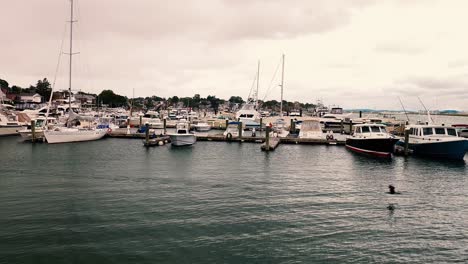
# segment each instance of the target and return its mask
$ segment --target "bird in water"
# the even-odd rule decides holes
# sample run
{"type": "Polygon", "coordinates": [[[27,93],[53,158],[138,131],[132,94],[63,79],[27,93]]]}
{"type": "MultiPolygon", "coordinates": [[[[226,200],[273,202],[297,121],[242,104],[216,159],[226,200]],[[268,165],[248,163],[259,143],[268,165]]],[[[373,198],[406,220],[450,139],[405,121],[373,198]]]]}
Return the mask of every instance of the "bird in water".
{"type": "Polygon", "coordinates": [[[396,188],[392,185],[389,185],[388,188],[389,188],[389,192],[387,193],[392,194],[402,194],[400,192],[396,192],[395,189],[396,188]]]}

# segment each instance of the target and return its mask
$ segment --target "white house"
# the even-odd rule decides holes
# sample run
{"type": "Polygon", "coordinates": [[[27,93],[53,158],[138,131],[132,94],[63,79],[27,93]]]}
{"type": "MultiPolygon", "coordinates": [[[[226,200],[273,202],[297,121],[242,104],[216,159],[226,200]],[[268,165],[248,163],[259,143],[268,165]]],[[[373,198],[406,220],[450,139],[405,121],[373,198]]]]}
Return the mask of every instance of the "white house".
{"type": "Polygon", "coordinates": [[[20,93],[20,98],[21,102],[26,103],[41,103],[42,101],[42,96],[37,93],[33,94],[32,93],[28,94],[25,93],[21,94],[20,93]]]}

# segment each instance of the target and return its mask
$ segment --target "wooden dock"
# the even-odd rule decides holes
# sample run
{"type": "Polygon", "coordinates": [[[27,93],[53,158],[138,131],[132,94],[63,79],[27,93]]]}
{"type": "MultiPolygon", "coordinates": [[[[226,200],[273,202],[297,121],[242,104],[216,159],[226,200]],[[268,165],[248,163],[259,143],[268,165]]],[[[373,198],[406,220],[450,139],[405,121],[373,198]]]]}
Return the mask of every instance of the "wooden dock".
{"type": "MultiPolygon", "coordinates": [[[[333,140],[319,139],[307,139],[303,138],[293,137],[277,138],[273,137],[269,139],[271,141],[270,145],[277,141],[279,142],[274,144],[294,144],[317,145],[345,145],[345,137],[337,137],[333,140]]],[[[256,137],[248,136],[244,136],[241,138],[234,137],[230,139],[227,138],[221,134],[213,134],[209,135],[205,134],[196,135],[198,141],[230,142],[237,142],[258,143],[260,144],[265,142],[266,138],[258,136],[256,137]]],[[[127,129],[123,129],[119,131],[114,130],[107,136],[115,138],[122,138],[145,139],[146,136],[145,133],[137,133],[136,130],[129,133],[127,133],[127,129]]]]}
{"type": "Polygon", "coordinates": [[[280,143],[281,139],[279,138],[271,138],[267,141],[269,142],[265,141],[261,146],[261,149],[262,151],[266,151],[275,150],[278,146],[280,143]]]}

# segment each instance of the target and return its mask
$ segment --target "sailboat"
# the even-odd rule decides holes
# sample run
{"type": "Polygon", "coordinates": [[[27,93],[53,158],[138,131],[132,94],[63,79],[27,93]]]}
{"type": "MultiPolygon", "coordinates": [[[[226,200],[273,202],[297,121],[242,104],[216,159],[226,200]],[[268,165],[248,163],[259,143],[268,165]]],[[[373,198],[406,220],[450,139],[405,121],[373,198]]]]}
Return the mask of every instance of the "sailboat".
{"type": "MultiPolygon", "coordinates": [[[[62,143],[75,142],[88,141],[100,139],[104,137],[107,133],[107,129],[88,128],[86,129],[75,127],[70,127],[71,119],[77,116],[72,112],[71,101],[71,91],[72,83],[71,79],[72,73],[72,69],[73,43],[73,23],[75,22],[73,16],[73,0],[70,0],[71,5],[70,8],[70,32],[69,55],[69,106],[67,127],[56,127],[52,129],[48,129],[44,130],[44,135],[48,143],[62,143]]],[[[52,91],[51,96],[52,98],[53,93],[52,91]]],[[[50,99],[49,101],[49,108],[50,106],[50,99]]]]}
{"type": "Polygon", "coordinates": [[[286,137],[289,135],[289,131],[287,130],[286,125],[287,125],[283,117],[283,98],[284,78],[284,68],[285,56],[283,53],[282,58],[282,66],[281,85],[280,83],[281,88],[281,92],[280,111],[280,117],[271,125],[273,125],[273,129],[272,136],[282,137],[286,137]]]}

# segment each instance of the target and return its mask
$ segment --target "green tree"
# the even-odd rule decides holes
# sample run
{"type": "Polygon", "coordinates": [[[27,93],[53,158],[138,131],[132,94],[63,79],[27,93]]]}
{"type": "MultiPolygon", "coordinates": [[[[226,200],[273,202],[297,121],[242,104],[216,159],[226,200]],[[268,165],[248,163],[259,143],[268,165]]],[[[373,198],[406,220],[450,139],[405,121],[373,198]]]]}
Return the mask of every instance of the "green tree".
{"type": "Polygon", "coordinates": [[[0,88],[9,88],[9,84],[6,80],[0,79],[0,88]]]}
{"type": "Polygon", "coordinates": [[[35,92],[41,95],[42,96],[44,101],[47,101],[52,91],[51,85],[47,79],[47,78],[42,79],[44,80],[38,80],[38,81],[35,88],[35,92]]]}
{"type": "Polygon", "coordinates": [[[112,107],[117,107],[126,106],[128,101],[127,97],[115,94],[112,90],[103,90],[99,95],[99,100],[104,104],[106,104],[112,107]]]}
{"type": "Polygon", "coordinates": [[[221,100],[215,96],[208,95],[210,96],[207,97],[207,101],[209,102],[215,113],[216,114],[217,114],[221,100]]]}
{"type": "Polygon", "coordinates": [[[23,89],[21,87],[14,85],[10,88],[10,93],[16,94],[20,94],[21,93],[23,89]]]}
{"type": "Polygon", "coordinates": [[[245,102],[243,100],[242,97],[238,96],[231,96],[229,100],[228,101],[232,104],[241,104],[245,102]]]}

